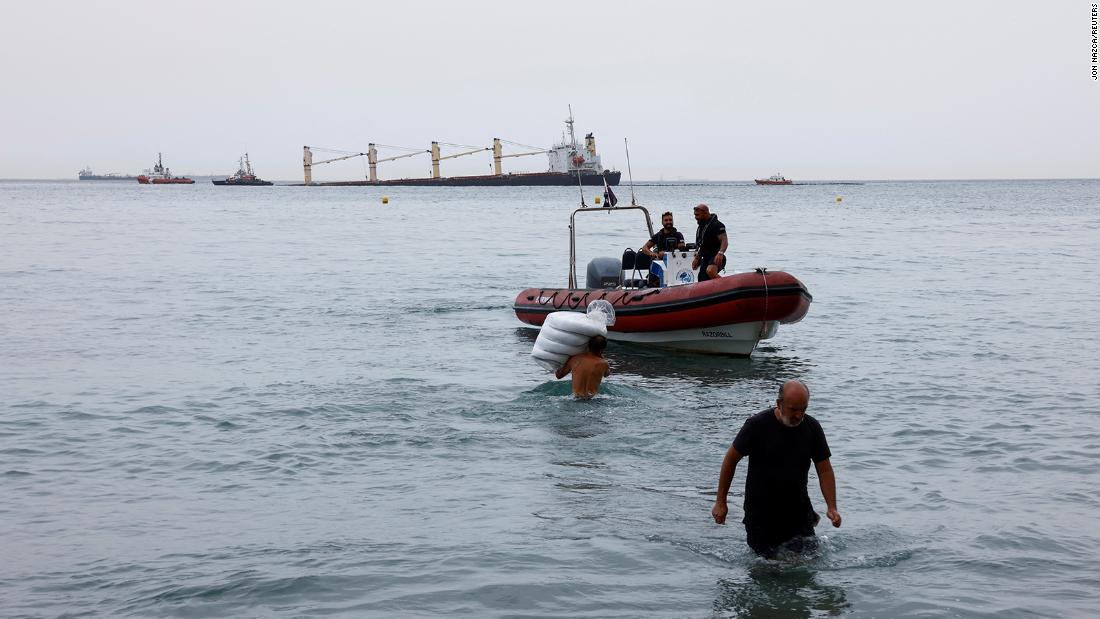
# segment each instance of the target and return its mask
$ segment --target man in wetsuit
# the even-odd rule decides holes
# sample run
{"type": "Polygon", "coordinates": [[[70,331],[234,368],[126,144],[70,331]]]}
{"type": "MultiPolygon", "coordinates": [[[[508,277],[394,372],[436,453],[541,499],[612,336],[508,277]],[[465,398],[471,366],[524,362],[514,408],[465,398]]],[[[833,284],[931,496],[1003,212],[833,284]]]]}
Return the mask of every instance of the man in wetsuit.
{"type": "Polygon", "coordinates": [[[716,215],[711,213],[707,204],[699,204],[694,209],[694,215],[698,224],[696,239],[697,250],[692,262],[692,268],[698,268],[697,281],[701,282],[711,279],[716,279],[720,277],[719,273],[725,266],[725,254],[728,244],[725,226],[718,219],[716,215]]]}
{"type": "Polygon", "coordinates": [[[666,212],[662,214],[662,228],[642,247],[641,252],[646,254],[656,259],[663,259],[666,251],[673,249],[685,249],[685,240],[683,234],[677,230],[673,224],[673,216],[671,212],[666,212]]]}
{"type": "Polygon", "coordinates": [[[821,491],[827,506],[827,517],[836,528],[841,526],[841,517],[836,508],[835,478],[829,459],[831,454],[821,427],[817,420],[806,414],[809,398],[809,390],[802,381],[792,380],[781,385],[775,406],[750,417],[744,424],[726,453],[721,469],[716,500],[711,514],[717,524],[724,524],[728,511],[726,497],[734,476],[736,466],[742,457],[749,456],[749,465],[744,497],[744,519],[748,544],[759,555],[771,558],[779,547],[784,545],[795,550],[812,549],[815,542],[814,529],[820,518],[811,505],[807,490],[809,464],[814,463],[821,491]]]}
{"type": "Polygon", "coordinates": [[[603,351],[606,347],[606,338],[600,334],[589,339],[588,350],[570,357],[567,361],[555,374],[559,380],[572,372],[572,388],[574,396],[579,399],[589,399],[597,394],[603,377],[609,376],[610,372],[609,364],[602,356],[603,351]]]}

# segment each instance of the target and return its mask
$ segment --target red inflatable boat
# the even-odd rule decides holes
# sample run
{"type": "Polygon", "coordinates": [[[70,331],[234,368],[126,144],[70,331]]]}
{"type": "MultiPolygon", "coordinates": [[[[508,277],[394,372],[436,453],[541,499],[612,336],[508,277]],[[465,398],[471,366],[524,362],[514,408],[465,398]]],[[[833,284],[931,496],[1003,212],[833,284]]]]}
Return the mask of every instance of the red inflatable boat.
{"type": "MultiPolygon", "coordinates": [[[[570,271],[571,286],[566,288],[529,288],[519,293],[513,306],[518,320],[539,327],[549,313],[557,311],[584,312],[592,301],[603,299],[611,303],[616,313],[616,322],[608,328],[608,339],[703,352],[749,356],[760,340],[774,336],[779,324],[796,323],[807,314],[812,297],[805,285],[792,275],[781,271],[770,272],[765,269],[728,275],[709,281],[695,282],[690,270],[671,285],[645,288],[644,279],[630,279],[628,269],[617,277],[599,277],[590,263],[587,284],[598,283],[601,287],[576,288],[575,266],[570,271]],[[690,283],[679,283],[690,277],[690,283]]],[[[644,212],[651,232],[652,224],[647,211],[641,206],[577,209],[574,213],[636,209],[644,212]]],[[[575,236],[571,234],[571,265],[575,265],[575,236]]],[[[612,262],[618,267],[619,259],[596,259],[612,262]]],[[[688,252],[681,256],[690,260],[688,252]]],[[[571,232],[575,230],[571,219],[571,232]]]]}

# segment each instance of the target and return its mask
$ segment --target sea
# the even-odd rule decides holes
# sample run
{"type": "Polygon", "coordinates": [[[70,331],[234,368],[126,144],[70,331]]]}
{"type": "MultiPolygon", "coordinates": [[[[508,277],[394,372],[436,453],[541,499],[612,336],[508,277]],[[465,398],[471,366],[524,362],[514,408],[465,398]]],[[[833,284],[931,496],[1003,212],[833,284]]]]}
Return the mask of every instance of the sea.
{"type": "MultiPolygon", "coordinates": [[[[0,181],[0,617],[1088,617],[1100,609],[1100,180],[981,180],[792,185],[623,183],[615,193],[648,209],[656,227],[664,210],[693,238],[692,206],[706,202],[728,227],[730,272],[764,267],[798,276],[814,296],[808,314],[741,359],[611,343],[606,353],[613,371],[594,400],[581,401],[530,358],[535,332],[515,319],[512,302],[524,288],[567,284],[572,216],[580,280],[588,260],[640,247],[649,235],[642,210],[607,212],[594,202],[603,188],[232,187],[0,181]],[[772,405],[781,381],[803,379],[832,451],[842,527],[818,526],[818,550],[762,560],[748,549],[741,519],[745,466],[737,467],[725,526],[710,518],[722,456],[746,418],[772,405]]],[[[810,497],[819,513],[825,508],[811,468],[810,497]]]]}

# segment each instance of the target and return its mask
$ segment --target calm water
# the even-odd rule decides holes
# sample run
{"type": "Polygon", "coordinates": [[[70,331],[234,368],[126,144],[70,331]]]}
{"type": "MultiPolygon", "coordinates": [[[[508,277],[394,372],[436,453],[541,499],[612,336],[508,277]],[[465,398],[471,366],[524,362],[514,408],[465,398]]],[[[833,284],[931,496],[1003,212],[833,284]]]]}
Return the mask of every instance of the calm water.
{"type": "MultiPolygon", "coordinates": [[[[575,189],[274,188],[156,187],[103,183],[0,183],[0,616],[775,616],[1087,616],[1099,606],[1100,361],[1100,181],[887,183],[769,188],[742,185],[638,187],[638,198],[657,217],[668,208],[690,236],[690,206],[707,201],[731,230],[731,267],[787,269],[815,294],[809,315],[741,361],[610,344],[613,374],[599,399],[580,403],[527,356],[534,338],[510,312],[515,293],[529,285],[563,286],[575,189]],[[826,538],[818,555],[769,562],[753,558],[739,524],[744,468],[733,483],[730,525],[716,526],[708,516],[723,452],[745,418],[770,404],[779,381],[799,376],[814,390],[810,409],[830,437],[844,527],[817,529],[826,538]]],[[[645,241],[640,219],[596,214],[582,220],[578,264],[645,241]]]]}

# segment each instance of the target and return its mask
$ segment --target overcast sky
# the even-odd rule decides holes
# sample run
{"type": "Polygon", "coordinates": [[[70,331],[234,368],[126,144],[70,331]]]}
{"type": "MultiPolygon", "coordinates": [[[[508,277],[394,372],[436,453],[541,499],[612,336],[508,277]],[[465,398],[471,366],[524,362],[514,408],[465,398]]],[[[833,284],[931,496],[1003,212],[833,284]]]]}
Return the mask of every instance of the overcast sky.
{"type": "MultiPolygon", "coordinates": [[[[606,167],[626,168],[623,139],[628,137],[635,180],[693,178],[744,180],[780,172],[794,179],[1048,178],[1100,176],[1100,83],[1092,80],[1091,2],[591,2],[362,2],[54,2],[5,2],[0,27],[0,178],[73,178],[84,164],[100,172],[137,173],[152,164],[159,150],[174,173],[229,174],[246,149],[261,177],[301,180],[301,145],[360,151],[370,142],[427,149],[432,140],[488,147],[494,137],[545,148],[560,138],[570,104],[580,133],[594,132],[606,167]]],[[[427,176],[431,160],[424,156],[379,165],[382,177],[427,176]]],[[[315,181],[362,178],[365,164],[356,160],[316,168],[315,181]]],[[[488,154],[443,161],[444,175],[488,173],[488,154]]],[[[545,156],[505,159],[510,171],[545,171],[545,156]]]]}

